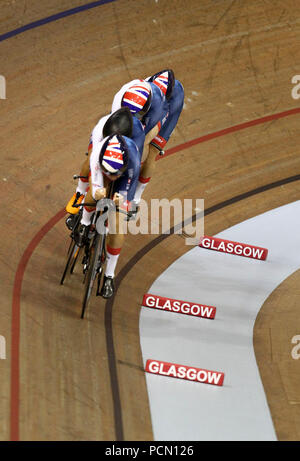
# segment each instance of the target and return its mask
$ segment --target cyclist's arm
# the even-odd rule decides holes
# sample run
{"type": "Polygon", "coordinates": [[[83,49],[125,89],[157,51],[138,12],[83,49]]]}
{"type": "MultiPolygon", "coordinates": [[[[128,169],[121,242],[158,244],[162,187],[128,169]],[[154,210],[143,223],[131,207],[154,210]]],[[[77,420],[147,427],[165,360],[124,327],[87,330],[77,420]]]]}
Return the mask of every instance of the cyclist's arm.
{"type": "Polygon", "coordinates": [[[140,154],[140,158],[142,158],[143,151],[145,140],[145,131],[143,125],[140,120],[139,120],[135,117],[133,117],[133,127],[131,139],[133,140],[138,148],[140,154]]]}
{"type": "Polygon", "coordinates": [[[160,127],[160,123],[158,123],[150,132],[148,132],[147,136],[146,134],[144,146],[143,148],[142,161],[143,162],[147,159],[149,152],[149,146],[152,140],[158,135],[160,127]]]}
{"type": "Polygon", "coordinates": [[[107,120],[110,116],[110,114],[101,118],[95,126],[92,132],[91,139],[93,143],[93,145],[96,145],[103,140],[103,129],[105,124],[107,120]]]}
{"type": "Polygon", "coordinates": [[[164,148],[176,126],[184,105],[184,90],[182,84],[176,80],[172,96],[168,103],[169,107],[169,112],[167,116],[165,122],[163,119],[161,122],[161,128],[158,133],[150,143],[160,150],[164,148]]]}
{"type": "Polygon", "coordinates": [[[100,168],[99,163],[99,156],[103,141],[99,143],[94,144],[90,159],[90,184],[92,197],[96,200],[103,198],[102,194],[104,187],[103,175],[100,168]]]}
{"type": "Polygon", "coordinates": [[[121,209],[129,210],[134,197],[138,181],[140,169],[140,155],[137,147],[133,140],[129,139],[127,143],[129,150],[129,163],[127,171],[123,175],[116,184],[116,191],[123,196],[122,202],[121,209]]]}

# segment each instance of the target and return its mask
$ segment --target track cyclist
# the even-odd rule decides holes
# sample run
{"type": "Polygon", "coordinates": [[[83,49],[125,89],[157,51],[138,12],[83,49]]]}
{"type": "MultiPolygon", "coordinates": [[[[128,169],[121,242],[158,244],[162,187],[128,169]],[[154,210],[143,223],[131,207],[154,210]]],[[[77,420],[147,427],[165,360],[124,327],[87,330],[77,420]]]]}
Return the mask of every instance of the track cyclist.
{"type": "MultiPolygon", "coordinates": [[[[134,203],[138,206],[144,191],[155,171],[157,154],[163,155],[165,147],[173,132],[176,126],[184,105],[184,90],[182,84],[175,78],[174,73],[170,68],[157,73],[146,79],[153,87],[153,85],[160,89],[165,98],[162,112],[159,120],[153,129],[151,120],[147,115],[144,119],[146,135],[150,130],[151,139],[144,150],[143,154],[141,171],[134,199],[134,203]]],[[[147,114],[151,115],[150,110],[147,114]]]]}
{"type": "MultiPolygon", "coordinates": [[[[140,154],[137,146],[131,138],[117,134],[113,134],[104,138],[100,143],[93,147],[89,163],[89,183],[83,203],[96,203],[96,201],[108,196],[109,185],[113,184],[113,193],[112,198],[117,206],[127,211],[134,196],[139,175],[140,167],[140,154]]],[[[118,210],[110,214],[109,219],[107,245],[107,261],[102,288],[100,294],[105,298],[110,298],[115,292],[114,278],[117,263],[124,241],[124,235],[123,228],[126,217],[118,210]]],[[[96,207],[88,206],[83,206],[83,211],[81,221],[79,226],[75,231],[74,237],[78,246],[83,246],[88,236],[92,215],[96,207]]]]}
{"type": "Polygon", "coordinates": [[[134,80],[124,85],[115,96],[112,105],[112,112],[122,107],[128,107],[134,116],[140,120],[144,129],[145,137],[144,146],[141,160],[142,164],[135,196],[134,202],[137,206],[141,199],[143,192],[154,173],[155,167],[155,162],[158,152],[163,156],[165,146],[169,139],[177,123],[183,108],[184,100],[184,90],[182,85],[175,77],[174,72],[170,69],[166,69],[155,74],[143,80],[134,80]]]}

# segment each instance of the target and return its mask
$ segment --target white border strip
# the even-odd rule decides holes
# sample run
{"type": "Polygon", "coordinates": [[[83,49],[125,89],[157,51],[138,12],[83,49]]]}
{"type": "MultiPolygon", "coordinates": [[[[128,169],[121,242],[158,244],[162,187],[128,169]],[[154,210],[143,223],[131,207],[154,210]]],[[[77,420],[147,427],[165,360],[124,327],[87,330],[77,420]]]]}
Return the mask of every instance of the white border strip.
{"type": "Polygon", "coordinates": [[[220,233],[218,237],[265,247],[269,249],[268,261],[258,261],[196,247],[180,258],[163,273],[148,290],[152,294],[216,306],[218,315],[212,323],[200,318],[165,312],[154,309],[141,308],[140,325],[140,335],[144,365],[149,358],[196,367],[223,371],[227,377],[222,388],[146,373],[154,436],[155,440],[277,440],[256,362],[253,346],[253,329],[256,316],[267,297],[286,278],[300,267],[300,200],[250,219],[220,233]]]}

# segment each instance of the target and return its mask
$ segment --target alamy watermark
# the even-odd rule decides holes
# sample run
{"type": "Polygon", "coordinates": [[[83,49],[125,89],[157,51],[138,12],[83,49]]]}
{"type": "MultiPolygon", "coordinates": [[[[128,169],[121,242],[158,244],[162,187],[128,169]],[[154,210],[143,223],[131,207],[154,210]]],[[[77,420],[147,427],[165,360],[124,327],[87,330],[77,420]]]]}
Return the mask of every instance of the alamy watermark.
{"type": "Polygon", "coordinates": [[[295,85],[292,89],[291,94],[292,98],[296,100],[300,99],[300,75],[294,75],[292,78],[291,82],[295,85]]]}
{"type": "Polygon", "coordinates": [[[0,360],[5,360],[6,358],[6,341],[4,336],[0,335],[0,360]]]}
{"type": "Polygon", "coordinates": [[[6,99],[6,80],[4,76],[0,75],[0,99],[6,99]]]}
{"type": "MultiPolygon", "coordinates": [[[[109,219],[109,234],[117,234],[122,227],[122,233],[135,235],[140,234],[149,235],[172,234],[178,234],[185,238],[185,245],[197,245],[204,234],[204,199],[183,199],[175,198],[171,200],[165,199],[151,199],[149,205],[143,198],[139,204],[139,210],[134,219],[124,222],[124,214],[121,207],[121,213],[116,213],[104,212],[99,218],[97,222],[97,229],[99,233],[104,233],[106,229],[104,224],[108,216],[109,219]]],[[[116,204],[111,200],[105,198],[102,202],[102,211],[107,206],[112,211],[116,211],[116,204]]],[[[127,194],[122,193],[123,197],[127,194]]]]}
{"type": "Polygon", "coordinates": [[[292,337],[291,343],[296,345],[292,348],[291,355],[294,360],[296,360],[300,358],[300,335],[296,335],[292,337]]]}

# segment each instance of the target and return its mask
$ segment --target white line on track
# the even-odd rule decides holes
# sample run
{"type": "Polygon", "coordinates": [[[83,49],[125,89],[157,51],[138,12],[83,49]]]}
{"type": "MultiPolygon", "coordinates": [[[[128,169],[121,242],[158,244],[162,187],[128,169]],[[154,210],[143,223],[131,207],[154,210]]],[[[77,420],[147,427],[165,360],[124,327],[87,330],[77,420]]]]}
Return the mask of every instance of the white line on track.
{"type": "Polygon", "coordinates": [[[277,440],[256,362],[253,346],[253,328],[256,317],[264,301],[279,284],[300,267],[300,200],[273,210],[243,222],[218,234],[222,238],[269,248],[268,261],[259,261],[195,247],[169,267],[155,282],[150,289],[149,293],[171,298],[197,302],[217,306],[216,320],[196,318],[142,307],[140,319],[140,336],[144,364],[148,358],[225,372],[224,387],[218,387],[150,374],[146,374],[154,436],[155,440],[277,440]]]}

